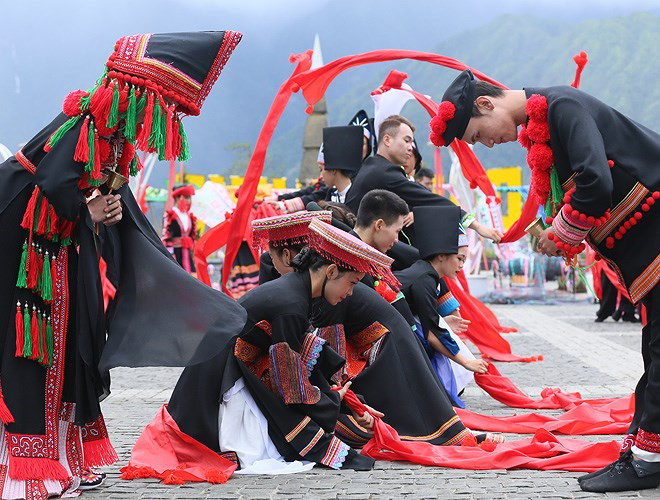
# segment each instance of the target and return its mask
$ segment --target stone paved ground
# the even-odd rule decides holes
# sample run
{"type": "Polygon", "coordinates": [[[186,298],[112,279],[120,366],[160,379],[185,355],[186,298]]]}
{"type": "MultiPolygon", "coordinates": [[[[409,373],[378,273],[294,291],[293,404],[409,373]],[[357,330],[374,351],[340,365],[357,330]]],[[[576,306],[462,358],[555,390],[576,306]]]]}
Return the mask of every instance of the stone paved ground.
{"type": "MultiPolygon", "coordinates": [[[[577,473],[520,470],[510,471],[470,471],[417,466],[403,463],[378,462],[372,472],[340,472],[316,469],[308,473],[286,476],[235,476],[225,485],[207,485],[164,486],[154,480],[124,481],[118,478],[118,468],[127,462],[132,445],[160,406],[167,400],[180,372],[177,368],[152,368],[148,369],[118,369],[113,371],[113,393],[102,405],[111,436],[122,462],[108,469],[109,479],[101,488],[84,493],[83,498],[121,499],[193,498],[197,499],[250,498],[301,498],[330,499],[397,498],[498,499],[603,497],[607,498],[660,497],[660,490],[618,494],[598,495],[581,492],[576,481],[577,473]]],[[[618,322],[593,323],[597,306],[585,301],[542,306],[509,305],[492,307],[504,325],[516,326],[520,332],[506,335],[515,353],[522,355],[544,354],[544,361],[536,363],[498,363],[498,369],[534,398],[544,386],[551,385],[569,391],[579,390],[584,397],[624,396],[630,393],[641,373],[640,326],[618,322]]],[[[493,400],[475,385],[467,388],[463,398],[469,408],[479,412],[497,415],[509,415],[529,410],[513,410],[493,400]]],[[[586,439],[599,440],[618,439],[618,436],[593,436],[586,439]]],[[[510,435],[507,439],[516,439],[522,436],[510,435]]]]}

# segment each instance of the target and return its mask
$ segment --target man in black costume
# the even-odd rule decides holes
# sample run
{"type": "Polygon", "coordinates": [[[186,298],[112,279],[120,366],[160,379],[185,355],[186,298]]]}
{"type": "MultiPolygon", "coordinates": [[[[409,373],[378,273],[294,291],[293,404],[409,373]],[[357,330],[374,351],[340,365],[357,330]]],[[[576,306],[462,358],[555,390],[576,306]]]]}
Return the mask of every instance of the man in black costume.
{"type": "Polygon", "coordinates": [[[531,171],[530,195],[546,206],[549,225],[539,239],[539,250],[549,255],[561,255],[571,262],[588,244],[616,272],[634,304],[641,302],[646,307],[648,322],[643,328],[642,349],[645,371],[635,390],[636,408],[619,460],[599,471],[580,478],[581,488],[586,491],[601,492],[656,488],[660,483],[660,294],[660,210],[655,206],[660,197],[660,135],[632,120],[588,94],[568,86],[506,90],[475,80],[471,72],[466,70],[447,88],[437,114],[431,121],[431,140],[436,146],[448,145],[457,137],[471,143],[480,142],[488,147],[518,139],[529,151],[527,158],[531,171]]]}

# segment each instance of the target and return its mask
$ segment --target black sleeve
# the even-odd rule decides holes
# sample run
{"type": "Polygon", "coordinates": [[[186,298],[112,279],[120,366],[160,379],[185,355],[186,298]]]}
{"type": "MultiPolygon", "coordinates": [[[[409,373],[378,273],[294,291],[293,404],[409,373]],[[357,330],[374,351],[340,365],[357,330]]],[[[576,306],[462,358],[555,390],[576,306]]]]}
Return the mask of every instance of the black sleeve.
{"type": "Polygon", "coordinates": [[[315,186],[307,186],[299,190],[287,193],[282,194],[278,196],[278,201],[292,199],[297,197],[301,197],[305,195],[309,195],[311,193],[315,190],[315,186]]]}
{"type": "Polygon", "coordinates": [[[71,221],[75,221],[86,202],[78,184],[84,170],[83,164],[73,160],[75,150],[81,126],[82,120],[69,131],[62,138],[43,159],[39,164],[35,176],[35,182],[59,216],[71,221]]]}
{"type": "Polygon", "coordinates": [[[437,309],[437,299],[436,290],[437,286],[433,278],[427,275],[423,275],[415,284],[411,289],[413,302],[415,311],[419,319],[425,336],[430,332],[437,337],[452,354],[456,354],[459,350],[458,346],[447,330],[439,326],[439,315],[437,309]]]}
{"type": "MultiPolygon", "coordinates": [[[[409,181],[404,175],[396,175],[397,171],[389,170],[387,177],[387,184],[386,189],[393,192],[402,198],[408,204],[411,209],[418,206],[456,206],[451,200],[436,194],[430,191],[418,183],[409,181]]],[[[461,208],[461,218],[466,214],[461,208]]]]}
{"type": "Polygon", "coordinates": [[[571,198],[571,206],[583,214],[599,217],[611,206],[613,183],[607,160],[604,143],[596,122],[585,107],[575,100],[568,98],[559,98],[551,103],[549,110],[549,120],[553,132],[552,138],[558,137],[561,146],[567,155],[571,170],[576,173],[575,179],[576,189],[571,198]]]}
{"type": "Polygon", "coordinates": [[[394,259],[392,266],[392,270],[395,271],[406,269],[415,263],[420,258],[419,251],[413,246],[397,240],[392,247],[387,253],[388,256],[394,259]]]}

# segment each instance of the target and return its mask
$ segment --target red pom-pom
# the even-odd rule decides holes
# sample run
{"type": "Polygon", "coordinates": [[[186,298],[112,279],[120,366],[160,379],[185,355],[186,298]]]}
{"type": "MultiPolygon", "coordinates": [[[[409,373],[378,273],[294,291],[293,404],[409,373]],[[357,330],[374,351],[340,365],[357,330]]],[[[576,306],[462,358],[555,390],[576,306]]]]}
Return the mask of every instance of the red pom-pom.
{"type": "Polygon", "coordinates": [[[646,199],[646,203],[651,206],[655,203],[655,198],[652,197],[654,196],[650,196],[646,199]]]}
{"type": "Polygon", "coordinates": [[[437,115],[445,122],[449,121],[454,118],[456,109],[454,104],[449,101],[442,101],[438,108],[437,115]]]}
{"type": "Polygon", "coordinates": [[[527,100],[526,107],[526,114],[533,120],[545,122],[547,121],[547,102],[545,97],[538,94],[534,94],[527,100]]]}
{"type": "Polygon", "coordinates": [[[552,150],[547,144],[533,144],[530,148],[527,157],[527,162],[532,170],[539,169],[546,172],[552,165],[554,161],[552,150]]]}
{"type": "Polygon", "coordinates": [[[615,242],[613,237],[608,237],[606,240],[606,247],[610,249],[612,249],[614,246],[615,242]]]}
{"type": "Polygon", "coordinates": [[[642,207],[641,207],[644,212],[648,212],[650,210],[650,206],[646,203],[642,204],[642,207]]]}
{"type": "Polygon", "coordinates": [[[444,141],[443,137],[432,130],[429,135],[429,140],[437,147],[445,146],[444,145],[444,141]]]}
{"type": "Polygon", "coordinates": [[[659,198],[660,200],[660,191],[654,191],[652,195],[654,199],[658,200],[659,198]]]}
{"type": "Polygon", "coordinates": [[[527,133],[530,140],[539,143],[547,143],[550,139],[550,135],[548,123],[544,121],[530,120],[527,126],[527,133]]]}
{"type": "Polygon", "coordinates": [[[582,213],[580,213],[579,216],[579,220],[583,222],[585,222],[587,221],[587,217],[586,214],[582,213]]]}
{"type": "Polygon", "coordinates": [[[523,125],[519,133],[518,137],[518,141],[521,145],[523,147],[527,149],[531,148],[531,141],[527,133],[526,127],[523,125]]]}
{"type": "Polygon", "coordinates": [[[571,197],[571,196],[567,194],[567,195],[564,196],[563,200],[562,200],[564,204],[566,204],[570,203],[571,197]]]}
{"type": "Polygon", "coordinates": [[[547,234],[547,238],[552,241],[556,238],[555,237],[554,233],[550,232],[547,234]]]}
{"type": "Polygon", "coordinates": [[[616,234],[614,235],[615,239],[620,240],[622,239],[622,234],[618,231],[614,233],[616,234]]]}
{"type": "Polygon", "coordinates": [[[563,250],[565,248],[565,244],[561,240],[557,240],[555,244],[557,249],[559,250],[563,250]]]}
{"type": "Polygon", "coordinates": [[[107,162],[109,158],[111,149],[109,143],[105,140],[100,138],[98,142],[100,160],[103,162],[107,162]]]}
{"type": "Polygon", "coordinates": [[[580,214],[577,209],[573,209],[571,212],[571,217],[576,218],[578,218],[580,214]]]}
{"type": "Polygon", "coordinates": [[[638,211],[633,214],[634,218],[639,221],[640,220],[643,218],[643,214],[640,212],[638,211]]]}
{"type": "Polygon", "coordinates": [[[480,443],[479,446],[480,448],[487,452],[491,452],[495,450],[496,448],[496,444],[491,440],[487,439],[480,443]]]}
{"type": "Polygon", "coordinates": [[[618,231],[621,235],[625,235],[627,232],[627,230],[625,226],[626,225],[619,227],[618,231]]]}
{"type": "Polygon", "coordinates": [[[90,94],[86,91],[82,90],[76,90],[69,93],[64,100],[62,110],[67,116],[72,117],[80,114],[82,111],[80,107],[80,100],[84,97],[88,96],[90,94]]]}
{"type": "Polygon", "coordinates": [[[545,220],[546,224],[548,224],[548,225],[552,224],[553,218],[551,216],[547,216],[545,220]]]}
{"type": "Polygon", "coordinates": [[[608,160],[607,162],[610,169],[614,167],[614,161],[612,160],[608,160]]]}
{"type": "Polygon", "coordinates": [[[593,225],[595,222],[595,217],[593,216],[589,216],[588,215],[587,220],[588,223],[593,225]]]}
{"type": "Polygon", "coordinates": [[[626,222],[629,222],[631,226],[635,226],[637,223],[637,219],[633,216],[626,222]]]}
{"type": "Polygon", "coordinates": [[[603,223],[601,219],[599,218],[595,220],[594,224],[596,227],[600,227],[602,224],[603,223]]]}
{"type": "Polygon", "coordinates": [[[532,170],[532,176],[531,181],[532,191],[536,196],[539,203],[544,203],[547,198],[551,188],[550,183],[550,177],[540,170],[532,170]]]}
{"type": "Polygon", "coordinates": [[[429,125],[432,131],[439,135],[441,135],[445,132],[447,127],[447,123],[440,117],[437,115],[430,120],[429,125]]]}
{"type": "Polygon", "coordinates": [[[626,220],[623,225],[625,229],[629,230],[632,226],[630,220],[626,220]]]}
{"type": "Polygon", "coordinates": [[[476,447],[477,443],[476,439],[473,434],[468,434],[461,442],[461,446],[476,447]]]}

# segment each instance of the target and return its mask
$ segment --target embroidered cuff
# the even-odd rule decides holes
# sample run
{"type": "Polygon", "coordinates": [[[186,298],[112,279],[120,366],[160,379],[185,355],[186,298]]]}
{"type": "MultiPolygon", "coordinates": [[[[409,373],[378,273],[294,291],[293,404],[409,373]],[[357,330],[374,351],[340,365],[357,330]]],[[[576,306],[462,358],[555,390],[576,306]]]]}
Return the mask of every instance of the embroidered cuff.
{"type": "Polygon", "coordinates": [[[594,225],[586,221],[582,221],[578,218],[574,218],[567,208],[571,205],[564,205],[552,222],[553,233],[562,241],[575,245],[579,245],[585,238],[594,225]]]}
{"type": "Polygon", "coordinates": [[[440,316],[443,317],[447,316],[460,307],[460,304],[450,291],[448,292],[437,299],[437,311],[440,316]]]}
{"type": "Polygon", "coordinates": [[[327,450],[320,462],[329,467],[335,469],[340,469],[347,457],[350,447],[340,440],[333,436],[330,442],[327,450]]]}
{"type": "Polygon", "coordinates": [[[635,441],[635,446],[640,449],[646,451],[654,453],[660,453],[660,434],[648,432],[640,428],[638,431],[635,441]]]}
{"type": "Polygon", "coordinates": [[[462,224],[465,228],[469,227],[472,222],[476,219],[476,217],[475,213],[466,213],[462,219],[462,224]]]}
{"type": "Polygon", "coordinates": [[[283,201],[284,209],[285,212],[289,213],[301,211],[305,209],[305,206],[302,198],[298,197],[292,199],[283,201]]]}
{"type": "Polygon", "coordinates": [[[275,384],[277,391],[287,405],[292,404],[315,404],[319,401],[321,396],[319,388],[310,384],[306,369],[303,365],[299,354],[290,348],[288,344],[282,342],[270,346],[269,353],[271,368],[271,376],[275,384]]]}
{"type": "Polygon", "coordinates": [[[310,376],[316,364],[324,345],[327,342],[322,338],[312,333],[307,333],[303,341],[300,356],[302,362],[305,366],[308,378],[310,376]]]}

